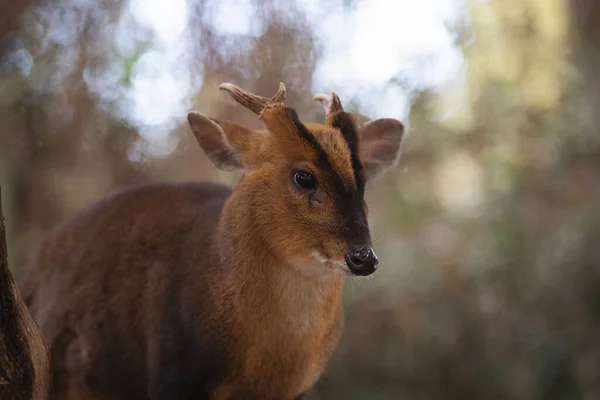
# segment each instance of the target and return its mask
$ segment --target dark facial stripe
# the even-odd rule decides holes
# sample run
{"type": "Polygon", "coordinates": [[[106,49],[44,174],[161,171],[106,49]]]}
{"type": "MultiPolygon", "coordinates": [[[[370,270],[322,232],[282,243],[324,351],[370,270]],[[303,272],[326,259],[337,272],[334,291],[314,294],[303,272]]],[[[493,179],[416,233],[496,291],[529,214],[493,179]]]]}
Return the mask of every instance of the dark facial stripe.
{"type": "Polygon", "coordinates": [[[358,135],[354,123],[346,113],[341,112],[334,119],[334,126],[340,129],[351,151],[351,160],[357,187],[357,191],[352,190],[344,184],[344,180],[334,169],[327,154],[314,136],[300,121],[295,110],[287,107],[286,111],[290,119],[294,124],[299,136],[317,152],[317,162],[320,167],[328,171],[331,176],[336,198],[335,204],[337,209],[338,216],[331,226],[332,233],[344,239],[351,248],[370,244],[370,234],[364,208],[364,176],[363,169],[358,157],[358,135]]]}
{"type": "Polygon", "coordinates": [[[344,222],[342,226],[337,227],[342,234],[346,239],[349,245],[355,247],[365,245],[370,245],[370,235],[364,207],[364,200],[365,180],[364,170],[359,158],[358,151],[358,132],[355,124],[350,114],[343,111],[339,111],[330,116],[328,121],[331,126],[339,129],[348,146],[351,156],[351,163],[357,188],[357,196],[344,204],[344,210],[342,213],[347,217],[342,219],[344,222]]]}
{"type": "Polygon", "coordinates": [[[353,169],[354,176],[360,198],[364,195],[365,183],[365,179],[363,167],[360,161],[358,153],[358,133],[354,122],[348,113],[341,111],[331,115],[331,126],[339,129],[348,145],[351,155],[351,162],[353,169]]]}
{"type": "Polygon", "coordinates": [[[343,191],[345,187],[343,179],[335,170],[332,165],[327,154],[315,137],[300,121],[295,110],[291,108],[287,108],[286,111],[290,119],[294,124],[301,138],[315,150],[317,154],[317,162],[321,168],[326,169],[332,176],[334,186],[343,191]]]}

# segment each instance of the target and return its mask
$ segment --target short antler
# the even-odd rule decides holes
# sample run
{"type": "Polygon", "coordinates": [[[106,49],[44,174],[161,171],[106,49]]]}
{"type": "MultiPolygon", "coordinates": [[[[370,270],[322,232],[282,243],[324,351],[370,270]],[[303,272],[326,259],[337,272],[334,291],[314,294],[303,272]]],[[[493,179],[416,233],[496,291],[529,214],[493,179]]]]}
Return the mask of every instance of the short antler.
{"type": "Polygon", "coordinates": [[[279,106],[283,106],[286,98],[286,89],[284,84],[280,81],[278,91],[271,99],[249,93],[230,83],[224,83],[219,86],[219,89],[227,91],[235,101],[251,111],[259,115],[266,109],[279,106]]]}
{"type": "Polygon", "coordinates": [[[340,111],[344,111],[342,106],[341,101],[336,93],[332,91],[332,96],[324,94],[320,94],[313,97],[313,101],[319,101],[324,108],[327,118],[331,114],[340,111]]]}

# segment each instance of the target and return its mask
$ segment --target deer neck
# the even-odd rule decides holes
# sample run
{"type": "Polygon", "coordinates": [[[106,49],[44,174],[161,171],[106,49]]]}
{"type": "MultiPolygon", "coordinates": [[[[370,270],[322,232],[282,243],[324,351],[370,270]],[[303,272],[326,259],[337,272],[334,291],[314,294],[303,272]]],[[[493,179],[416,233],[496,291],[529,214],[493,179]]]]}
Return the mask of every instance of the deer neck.
{"type": "Polygon", "coordinates": [[[247,316],[268,315],[273,317],[273,323],[283,323],[288,320],[305,322],[321,318],[330,319],[338,313],[341,307],[341,298],[343,283],[343,276],[335,271],[326,272],[326,266],[322,266],[324,274],[307,275],[277,257],[269,244],[265,240],[251,203],[234,194],[225,205],[217,233],[217,243],[220,262],[224,269],[223,275],[234,309],[247,316]]]}
{"type": "Polygon", "coordinates": [[[274,394],[279,398],[290,398],[305,390],[317,379],[337,340],[343,324],[341,301],[343,278],[339,273],[332,272],[317,276],[308,276],[279,258],[265,240],[252,205],[234,193],[223,210],[217,236],[222,279],[219,286],[224,292],[219,297],[231,327],[230,331],[240,351],[232,356],[239,364],[244,382],[251,387],[260,386],[263,393],[274,394]],[[255,381],[256,376],[268,377],[259,383],[255,381]]]}

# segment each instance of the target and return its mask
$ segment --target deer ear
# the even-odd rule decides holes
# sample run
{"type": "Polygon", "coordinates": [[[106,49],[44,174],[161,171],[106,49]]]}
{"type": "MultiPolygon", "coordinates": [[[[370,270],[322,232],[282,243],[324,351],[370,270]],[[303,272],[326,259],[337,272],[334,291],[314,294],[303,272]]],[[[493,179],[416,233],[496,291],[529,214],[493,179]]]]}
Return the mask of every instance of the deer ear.
{"type": "Polygon", "coordinates": [[[250,131],[241,125],[230,122],[223,123],[207,117],[197,112],[189,112],[187,119],[193,133],[200,146],[205,153],[216,167],[225,171],[233,171],[243,169],[239,148],[234,148],[235,144],[241,140],[240,135],[248,137],[250,131]]]}
{"type": "Polygon", "coordinates": [[[368,122],[359,128],[359,137],[360,143],[359,147],[360,157],[367,179],[373,178],[379,175],[388,168],[394,165],[397,161],[399,154],[401,142],[404,134],[404,127],[401,122],[395,119],[387,118],[383,118],[368,122]]]}

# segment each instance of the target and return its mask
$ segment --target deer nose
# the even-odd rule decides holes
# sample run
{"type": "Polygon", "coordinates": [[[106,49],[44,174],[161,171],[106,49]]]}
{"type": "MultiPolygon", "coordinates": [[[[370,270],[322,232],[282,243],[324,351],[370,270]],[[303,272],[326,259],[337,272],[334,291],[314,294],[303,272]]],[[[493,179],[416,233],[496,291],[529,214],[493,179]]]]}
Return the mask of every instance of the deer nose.
{"type": "Polygon", "coordinates": [[[378,263],[378,259],[372,248],[368,246],[366,246],[357,251],[351,251],[346,254],[345,258],[347,265],[352,273],[356,275],[364,276],[372,274],[377,268],[378,263]]]}

